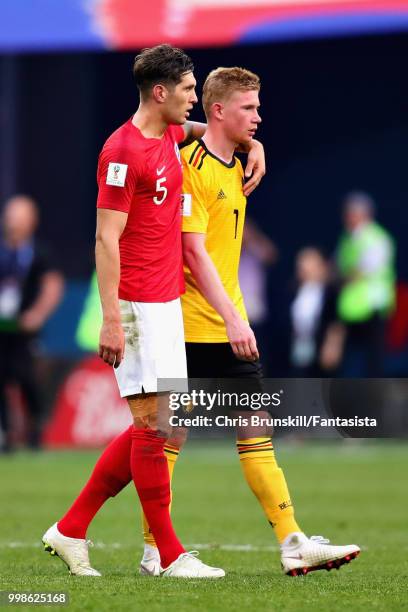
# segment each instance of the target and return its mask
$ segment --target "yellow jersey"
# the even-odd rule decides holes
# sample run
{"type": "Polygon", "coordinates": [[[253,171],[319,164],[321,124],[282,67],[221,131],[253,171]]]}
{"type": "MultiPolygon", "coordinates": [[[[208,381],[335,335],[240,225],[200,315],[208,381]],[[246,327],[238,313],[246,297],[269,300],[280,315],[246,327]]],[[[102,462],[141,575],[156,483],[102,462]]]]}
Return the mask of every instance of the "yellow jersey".
{"type": "MultiPolygon", "coordinates": [[[[246,206],[246,198],[243,193],[244,174],[241,163],[235,156],[229,165],[217,157],[208,150],[201,139],[181,149],[181,155],[183,167],[182,224],[182,232],[201,233],[206,235],[205,247],[215,266],[225,290],[243,318],[248,320],[238,278],[238,273],[246,206]]],[[[189,268],[184,266],[186,292],[181,298],[186,342],[219,343],[228,342],[224,321],[206,300],[198,288],[189,268]]]]}

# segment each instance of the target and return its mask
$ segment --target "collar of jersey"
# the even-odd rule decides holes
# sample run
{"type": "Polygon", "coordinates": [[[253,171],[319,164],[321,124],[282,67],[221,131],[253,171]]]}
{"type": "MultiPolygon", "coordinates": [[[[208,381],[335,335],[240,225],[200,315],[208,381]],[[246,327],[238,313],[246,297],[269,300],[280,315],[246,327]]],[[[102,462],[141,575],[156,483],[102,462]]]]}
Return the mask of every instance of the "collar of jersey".
{"type": "Polygon", "coordinates": [[[226,167],[228,168],[232,168],[235,166],[236,160],[234,155],[230,163],[227,163],[218,157],[209,150],[202,139],[199,139],[199,143],[203,148],[206,152],[209,155],[215,159],[220,163],[226,167]]]}

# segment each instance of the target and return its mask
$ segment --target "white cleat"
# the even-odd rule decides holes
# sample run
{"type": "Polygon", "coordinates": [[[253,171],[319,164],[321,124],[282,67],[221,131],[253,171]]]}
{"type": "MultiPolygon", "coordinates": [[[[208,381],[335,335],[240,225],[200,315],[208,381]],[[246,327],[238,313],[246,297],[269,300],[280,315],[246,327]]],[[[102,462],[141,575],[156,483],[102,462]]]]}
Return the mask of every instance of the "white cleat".
{"type": "Polygon", "coordinates": [[[159,552],[157,548],[148,544],[145,544],[143,557],[141,561],[139,571],[141,575],[148,576],[160,576],[160,556],[159,552]]]}
{"type": "Polygon", "coordinates": [[[91,543],[89,540],[67,537],[60,533],[57,527],[57,522],[47,530],[42,539],[45,551],[49,552],[53,556],[58,556],[67,565],[71,575],[84,576],[102,576],[98,571],[91,567],[88,552],[88,548],[91,543]]]}
{"type": "Polygon", "coordinates": [[[165,569],[161,569],[161,576],[164,577],[191,578],[211,578],[209,579],[221,578],[225,576],[224,570],[212,567],[205,564],[197,558],[198,551],[184,552],[172,563],[165,569]]]}
{"type": "Polygon", "coordinates": [[[342,565],[348,563],[358,556],[360,549],[357,545],[337,546],[330,545],[328,540],[320,536],[313,536],[309,539],[302,533],[293,533],[288,536],[281,547],[281,562],[284,573],[290,576],[295,576],[304,575],[311,571],[326,569],[328,572],[332,569],[338,569],[342,565]]]}

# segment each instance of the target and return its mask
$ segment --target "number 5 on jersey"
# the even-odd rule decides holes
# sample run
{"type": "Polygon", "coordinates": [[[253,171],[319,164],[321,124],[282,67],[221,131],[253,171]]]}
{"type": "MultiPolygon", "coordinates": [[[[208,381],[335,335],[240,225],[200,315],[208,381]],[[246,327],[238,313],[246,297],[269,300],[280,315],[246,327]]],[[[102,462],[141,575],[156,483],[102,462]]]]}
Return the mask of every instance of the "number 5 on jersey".
{"type": "Polygon", "coordinates": [[[161,177],[156,180],[156,193],[161,195],[160,199],[157,195],[153,197],[153,201],[156,205],[160,205],[163,203],[167,196],[168,192],[167,187],[163,184],[167,181],[166,177],[161,177]]]}

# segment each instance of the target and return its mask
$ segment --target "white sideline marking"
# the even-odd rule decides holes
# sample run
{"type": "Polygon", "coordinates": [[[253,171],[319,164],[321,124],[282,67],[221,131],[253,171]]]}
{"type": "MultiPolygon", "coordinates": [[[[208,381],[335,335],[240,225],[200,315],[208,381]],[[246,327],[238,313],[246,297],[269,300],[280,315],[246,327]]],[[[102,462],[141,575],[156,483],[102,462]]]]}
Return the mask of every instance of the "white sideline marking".
{"type": "MultiPolygon", "coordinates": [[[[227,544],[205,543],[191,543],[185,545],[186,549],[191,550],[215,550],[235,552],[280,552],[280,547],[276,545],[269,545],[259,546],[248,544],[227,544]]],[[[8,541],[10,542],[0,542],[0,549],[35,548],[42,548],[42,543],[36,542],[8,541]]],[[[93,544],[93,548],[107,550],[132,549],[137,549],[138,545],[128,544],[124,544],[117,542],[109,543],[105,543],[101,541],[97,541],[93,544]]],[[[367,551],[369,547],[365,546],[361,546],[361,551],[367,551]]],[[[384,549],[387,547],[380,547],[377,549],[384,549]]]]}

